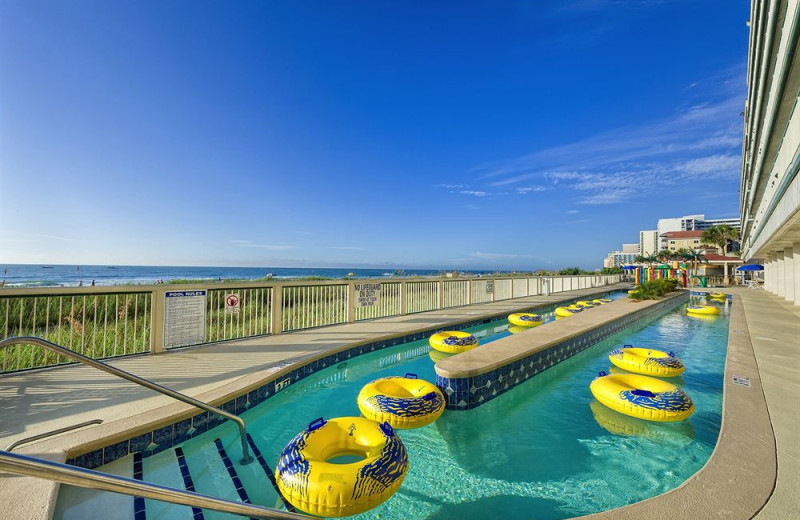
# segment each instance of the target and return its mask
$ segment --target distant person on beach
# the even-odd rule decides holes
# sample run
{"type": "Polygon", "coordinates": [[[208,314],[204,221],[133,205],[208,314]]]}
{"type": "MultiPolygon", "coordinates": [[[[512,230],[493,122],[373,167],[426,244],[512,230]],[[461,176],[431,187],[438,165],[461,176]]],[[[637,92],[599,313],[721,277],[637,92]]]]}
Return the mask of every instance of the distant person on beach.
{"type": "Polygon", "coordinates": [[[79,287],[82,287],[83,285],[82,279],[79,283],[79,287]]]}
{"type": "Polygon", "coordinates": [[[95,285],[95,280],[93,279],[91,283],[91,286],[95,286],[96,284],[95,285]]]}

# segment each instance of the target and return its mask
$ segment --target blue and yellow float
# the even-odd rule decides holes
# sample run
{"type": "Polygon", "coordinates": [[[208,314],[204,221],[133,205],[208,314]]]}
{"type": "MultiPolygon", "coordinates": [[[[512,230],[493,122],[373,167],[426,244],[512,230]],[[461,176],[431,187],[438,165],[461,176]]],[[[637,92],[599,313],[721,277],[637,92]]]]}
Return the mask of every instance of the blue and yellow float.
{"type": "Polygon", "coordinates": [[[727,298],[727,294],[723,293],[716,292],[708,293],[708,297],[712,299],[720,300],[724,300],[727,298]]]}
{"type": "Polygon", "coordinates": [[[623,347],[612,350],[609,355],[609,360],[616,366],[622,369],[639,374],[661,377],[674,377],[678,376],[684,372],[685,368],[680,359],[675,356],[672,352],[667,353],[659,350],[644,348],[633,347],[632,345],[624,345],[623,347]]]}
{"type": "Polygon", "coordinates": [[[696,315],[707,316],[713,316],[721,314],[719,308],[707,305],[687,305],[687,313],[696,315]]]}
{"type": "Polygon", "coordinates": [[[350,516],[372,509],[385,501],[395,493],[404,479],[409,467],[408,455],[402,442],[387,422],[382,424],[360,417],[342,417],[326,421],[322,418],[317,419],[290,441],[281,454],[275,472],[277,486],[284,498],[296,508],[310,514],[327,517],[350,516]],[[338,463],[333,460],[344,456],[361,456],[361,460],[348,463],[338,463]]]}
{"type": "Polygon", "coordinates": [[[582,311],[579,307],[578,309],[574,309],[570,307],[566,307],[562,306],[555,309],[555,315],[558,317],[568,317],[578,313],[582,311]]]}
{"type": "Polygon", "coordinates": [[[387,422],[394,428],[401,429],[418,428],[429,424],[440,417],[445,407],[445,399],[440,390],[430,382],[417,378],[416,374],[409,374],[402,377],[386,377],[378,379],[367,384],[363,387],[357,397],[357,404],[362,414],[367,418],[380,423],[387,422]]]}
{"type": "Polygon", "coordinates": [[[606,304],[608,303],[612,303],[614,300],[607,298],[600,298],[598,299],[593,299],[592,302],[598,305],[606,304]]]}
{"type": "Polygon", "coordinates": [[[597,304],[595,304],[589,301],[577,301],[575,305],[576,305],[582,308],[592,308],[597,306],[597,304]]]}
{"type": "Polygon", "coordinates": [[[521,327],[527,327],[527,328],[539,326],[543,323],[543,319],[539,315],[530,313],[513,313],[508,316],[508,321],[513,325],[521,327]]]}
{"type": "Polygon", "coordinates": [[[455,354],[470,350],[478,346],[478,341],[476,337],[469,333],[458,331],[444,331],[433,334],[429,339],[429,343],[431,347],[442,352],[455,354]]]}
{"type": "Polygon", "coordinates": [[[629,416],[652,421],[665,422],[677,422],[687,419],[694,411],[694,405],[690,397],[678,387],[663,380],[648,376],[635,374],[619,375],[610,375],[600,371],[599,375],[590,385],[590,391],[599,402],[611,409],[629,416]]]}

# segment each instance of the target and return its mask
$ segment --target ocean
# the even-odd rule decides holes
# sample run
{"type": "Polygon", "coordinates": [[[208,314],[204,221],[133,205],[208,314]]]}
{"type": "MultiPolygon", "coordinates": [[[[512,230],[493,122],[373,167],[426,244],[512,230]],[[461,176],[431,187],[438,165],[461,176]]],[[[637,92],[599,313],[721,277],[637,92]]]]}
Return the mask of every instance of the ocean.
{"type": "MultiPolygon", "coordinates": [[[[394,276],[431,276],[439,274],[442,270],[424,269],[406,269],[402,270],[388,269],[340,268],[216,267],[82,265],[4,264],[0,264],[0,279],[5,287],[68,287],[97,285],[102,286],[129,285],[147,285],[161,282],[168,283],[174,280],[196,280],[205,282],[229,280],[251,280],[262,279],[268,276],[278,279],[286,279],[310,277],[322,277],[332,279],[342,279],[352,272],[355,278],[382,278],[394,276]]],[[[460,271],[471,274],[485,274],[496,271],[460,271]]]]}

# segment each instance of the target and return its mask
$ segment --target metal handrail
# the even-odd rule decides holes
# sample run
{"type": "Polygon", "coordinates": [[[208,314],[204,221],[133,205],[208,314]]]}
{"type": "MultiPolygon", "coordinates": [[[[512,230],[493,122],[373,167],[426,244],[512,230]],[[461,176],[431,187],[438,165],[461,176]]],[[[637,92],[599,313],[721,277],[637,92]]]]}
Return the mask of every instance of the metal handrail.
{"type": "Polygon", "coordinates": [[[114,492],[139,497],[240,515],[248,517],[269,520],[310,520],[308,516],[241,502],[232,501],[192,492],[95,471],[0,450],[0,470],[27,476],[41,478],[75,486],[114,492]]]}
{"type": "Polygon", "coordinates": [[[11,452],[16,447],[31,442],[77,429],[94,424],[100,424],[104,421],[101,419],[92,419],[94,420],[87,421],[47,432],[18,440],[8,446],[5,450],[11,452]]]}
{"type": "Polygon", "coordinates": [[[21,344],[32,344],[55,352],[90,366],[148,388],[173,398],[215,414],[219,415],[235,422],[239,429],[243,453],[241,464],[250,464],[255,459],[251,456],[246,437],[245,422],[239,417],[223,410],[145,379],[97,360],[88,357],[71,350],[38,337],[12,337],[0,341],[0,348],[21,344]]]}

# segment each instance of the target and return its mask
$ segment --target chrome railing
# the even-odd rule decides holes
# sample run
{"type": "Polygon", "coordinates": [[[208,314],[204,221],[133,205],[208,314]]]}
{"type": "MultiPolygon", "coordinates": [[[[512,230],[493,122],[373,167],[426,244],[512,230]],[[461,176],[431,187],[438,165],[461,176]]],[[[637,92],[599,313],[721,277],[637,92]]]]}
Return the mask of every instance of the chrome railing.
{"type": "Polygon", "coordinates": [[[28,437],[18,440],[11,444],[6,449],[6,451],[10,452],[15,448],[21,445],[64,433],[85,427],[86,426],[97,424],[100,424],[104,421],[100,419],[95,419],[87,421],[36,435],[28,437]]]}
{"type": "Polygon", "coordinates": [[[249,464],[253,461],[246,438],[245,423],[240,417],[183,394],[175,391],[133,374],[88,357],[37,337],[13,337],[0,341],[0,350],[6,347],[23,344],[38,346],[52,351],[92,367],[127,380],[196,407],[221,416],[235,422],[239,429],[243,453],[241,464],[249,464]]]}
{"type": "Polygon", "coordinates": [[[245,503],[227,500],[197,493],[127,478],[87,469],[40,459],[19,454],[0,451],[0,470],[12,473],[49,480],[75,486],[113,492],[155,500],[240,515],[247,517],[269,520],[309,520],[308,516],[245,503]]]}

